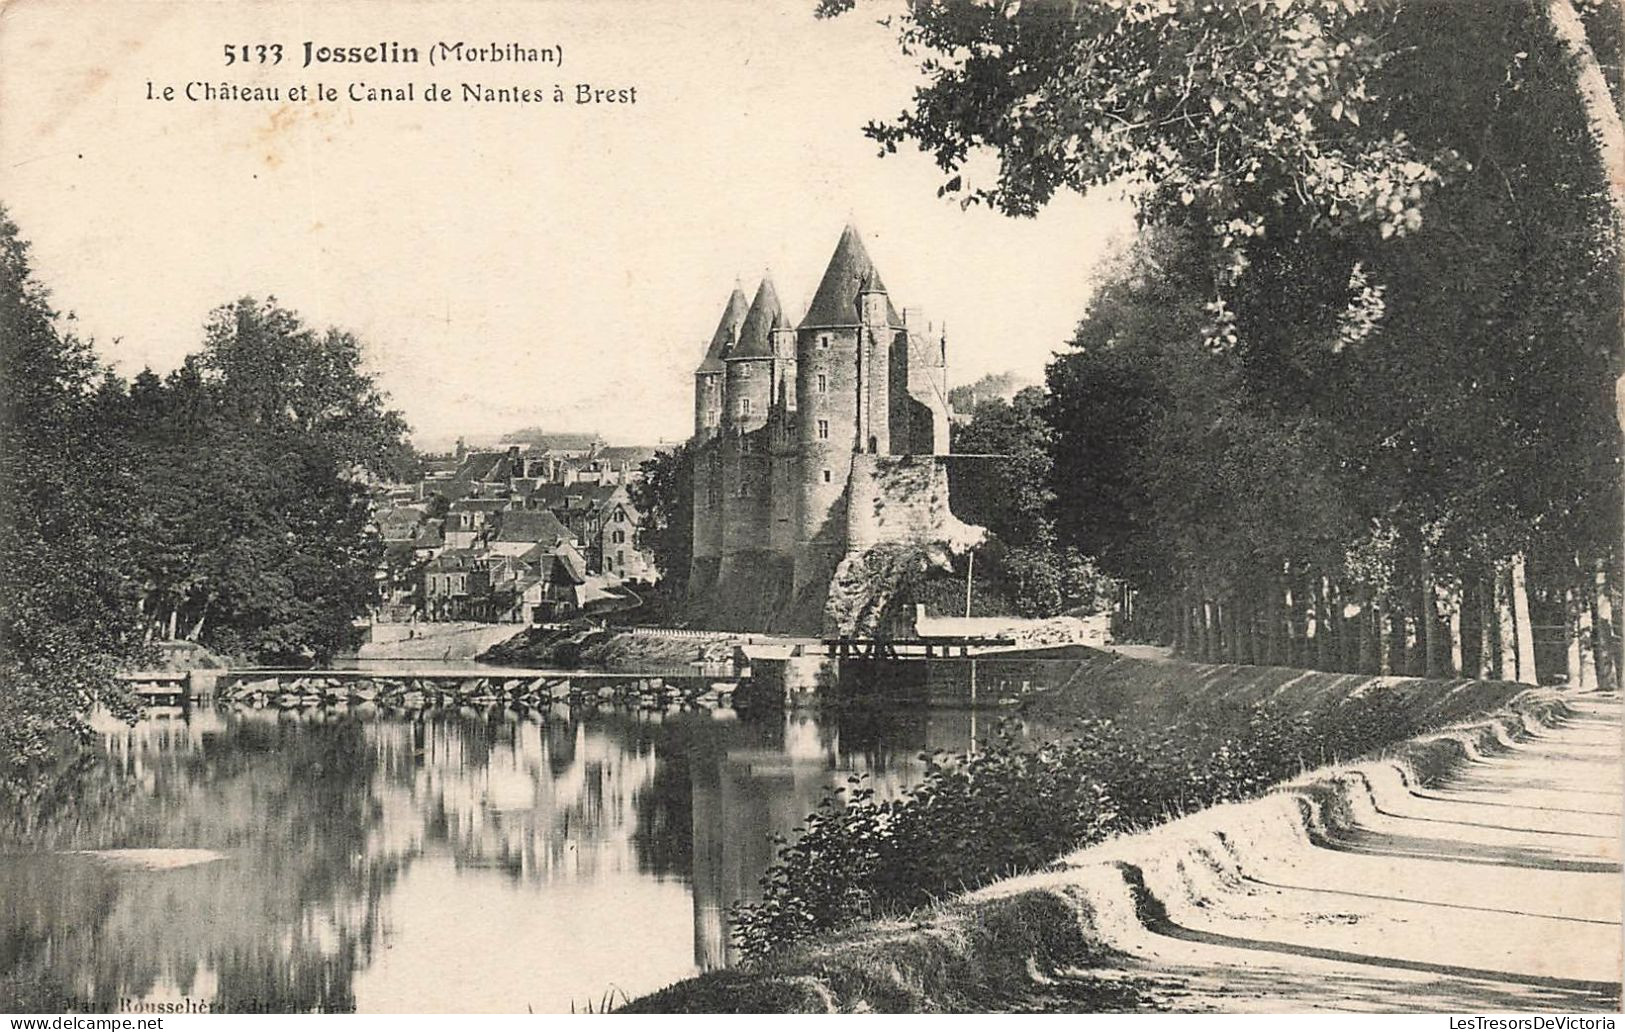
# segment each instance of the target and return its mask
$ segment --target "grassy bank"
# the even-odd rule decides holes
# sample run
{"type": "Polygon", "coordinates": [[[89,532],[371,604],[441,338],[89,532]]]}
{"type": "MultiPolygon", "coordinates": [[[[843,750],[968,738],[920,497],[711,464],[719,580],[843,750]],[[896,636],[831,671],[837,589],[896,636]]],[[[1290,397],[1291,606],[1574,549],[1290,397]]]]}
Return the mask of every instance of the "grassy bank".
{"type": "MultiPolygon", "coordinates": [[[[1104,951],[1099,922],[1138,920],[1133,888],[1118,874],[1056,881],[1039,891],[1000,891],[1001,878],[1044,869],[1072,850],[1162,833],[1172,822],[1216,804],[1262,807],[1285,820],[1310,819],[1277,803],[1286,794],[1302,800],[1315,820],[1336,820],[1348,780],[1327,775],[1324,765],[1383,755],[1417,783],[1437,778],[1465,758],[1524,732],[1525,721],[1549,717],[1559,705],[1550,695],[1510,683],[1364,677],[1269,668],[1150,663],[1081,650],[1066,665],[1049,661],[1027,705],[1047,723],[1072,721],[1075,731],[1064,739],[1037,747],[998,743],[974,758],[939,758],[921,786],[899,801],[881,803],[859,786],[814,813],[764,882],[765,902],[741,912],[742,945],[753,958],[737,968],[689,980],[633,1003],[630,1009],[651,1011],[810,1010],[1122,1009],[1144,1006],[1130,985],[1067,979],[1066,1000],[1045,999],[1061,991],[1034,973],[1089,966],[1104,951]],[[1495,712],[1497,722],[1419,742],[1416,737],[1495,712]],[[957,890],[991,884],[986,892],[961,897],[957,890]]],[[[1033,656],[1011,656],[1009,663],[1038,662],[1033,656]]]]}
{"type": "Polygon", "coordinates": [[[1023,696],[1023,712],[1048,726],[1092,726],[1102,721],[1145,732],[1178,731],[1186,735],[1224,732],[1263,716],[1297,725],[1320,725],[1320,739],[1298,743],[1314,750],[1295,759],[1300,769],[1356,758],[1429,729],[1482,716],[1503,706],[1530,686],[1511,682],[1318,672],[1292,668],[1142,660],[1079,646],[1001,654],[1013,669],[1032,668],[1031,688],[1023,696]]]}

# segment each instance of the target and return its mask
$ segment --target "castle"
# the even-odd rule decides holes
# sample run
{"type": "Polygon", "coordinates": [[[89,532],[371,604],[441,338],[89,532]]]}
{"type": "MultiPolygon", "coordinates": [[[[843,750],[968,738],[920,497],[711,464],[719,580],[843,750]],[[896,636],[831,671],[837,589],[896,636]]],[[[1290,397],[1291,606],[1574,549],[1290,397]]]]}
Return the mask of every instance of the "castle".
{"type": "Polygon", "coordinates": [[[844,231],[804,316],[792,326],[770,277],[764,278],[750,303],[736,284],[695,375],[693,560],[689,596],[718,623],[748,629],[829,630],[825,598],[843,560],[882,544],[926,541],[940,535],[947,521],[947,477],[939,456],[947,453],[949,416],[945,338],[933,338],[917,317],[899,315],[857,232],[850,224],[844,231]]]}

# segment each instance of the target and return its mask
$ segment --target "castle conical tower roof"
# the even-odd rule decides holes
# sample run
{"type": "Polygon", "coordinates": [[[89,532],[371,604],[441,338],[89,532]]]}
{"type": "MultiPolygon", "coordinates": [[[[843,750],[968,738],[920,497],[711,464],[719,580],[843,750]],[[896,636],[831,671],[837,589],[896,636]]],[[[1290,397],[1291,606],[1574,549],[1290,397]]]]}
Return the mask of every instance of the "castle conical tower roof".
{"type": "MultiPolygon", "coordinates": [[[[864,290],[885,293],[886,289],[865,248],[855,227],[849,223],[845,228],[800,327],[842,327],[858,325],[858,294],[864,290]]],[[[887,319],[892,326],[901,325],[901,320],[887,298],[887,319]]]]}
{"type": "Polygon", "coordinates": [[[721,373],[724,368],[722,361],[736,342],[747,313],[748,304],[740,284],[736,284],[726,304],[724,312],[703,359],[696,373],[721,373]]]}
{"type": "Polygon", "coordinates": [[[740,330],[739,343],[727,357],[731,359],[762,358],[773,358],[771,331],[782,316],[782,307],[770,276],[764,276],[740,330]]]}

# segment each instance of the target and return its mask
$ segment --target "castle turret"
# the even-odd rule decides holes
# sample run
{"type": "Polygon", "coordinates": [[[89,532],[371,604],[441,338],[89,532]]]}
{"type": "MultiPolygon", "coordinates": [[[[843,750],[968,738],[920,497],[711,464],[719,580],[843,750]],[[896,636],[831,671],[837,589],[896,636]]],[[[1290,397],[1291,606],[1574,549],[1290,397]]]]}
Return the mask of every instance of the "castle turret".
{"type": "Polygon", "coordinates": [[[892,342],[897,335],[893,328],[894,316],[886,290],[877,272],[871,268],[860,287],[857,302],[860,331],[859,354],[861,387],[858,435],[858,450],[874,454],[889,454],[891,450],[890,430],[892,342]]]}
{"type": "Polygon", "coordinates": [[[724,510],[722,504],[724,489],[724,471],[722,458],[713,443],[721,431],[724,411],[725,358],[735,348],[748,308],[747,301],[740,285],[736,283],[703,358],[695,373],[695,414],[694,443],[700,447],[712,441],[714,446],[697,448],[694,458],[693,483],[693,559],[690,571],[690,591],[703,592],[714,582],[723,547],[724,510]]]}
{"type": "Polygon", "coordinates": [[[938,335],[917,310],[903,309],[904,330],[896,332],[892,347],[892,399],[890,425],[892,454],[945,454],[949,449],[948,385],[945,334],[938,335]]]}
{"type": "Polygon", "coordinates": [[[775,359],[774,392],[769,428],[771,464],[770,475],[771,492],[769,544],[772,551],[783,558],[794,555],[798,534],[797,513],[800,501],[800,465],[796,423],[798,366],[796,358],[795,329],[782,310],[772,332],[775,359]]]}
{"type": "MultiPolygon", "coordinates": [[[[799,525],[796,585],[827,575],[845,551],[845,514],[836,510],[845,492],[854,452],[864,448],[875,431],[872,408],[885,409],[885,402],[870,406],[875,360],[872,353],[866,369],[862,353],[873,348],[874,335],[900,323],[855,227],[846,226],[796,334],[797,374],[797,409],[795,421],[800,453],[800,502],[796,516],[799,525]]],[[[881,349],[879,365],[888,366],[887,350],[881,349]]]]}
{"type": "Polygon", "coordinates": [[[722,443],[724,476],[722,548],[726,575],[729,556],[769,549],[771,513],[771,434],[768,426],[776,362],[774,352],[773,329],[782,317],[782,309],[770,276],[765,276],[743,321],[737,343],[725,359],[723,438],[722,443]]]}
{"type": "Polygon", "coordinates": [[[773,397],[772,377],[774,360],[773,328],[783,314],[771,277],[764,277],[740,327],[738,341],[724,360],[725,372],[723,428],[743,433],[766,425],[769,405],[773,397]]]}
{"type": "Polygon", "coordinates": [[[723,380],[725,372],[725,358],[736,344],[741,327],[747,313],[748,303],[738,282],[726,302],[724,311],[695,375],[695,439],[703,439],[715,436],[720,431],[723,407],[723,380]]]}
{"type": "Polygon", "coordinates": [[[773,403],[775,407],[791,413],[795,411],[797,403],[795,388],[797,373],[796,340],[795,328],[781,308],[771,331],[772,350],[775,360],[775,372],[773,394],[773,403]]]}

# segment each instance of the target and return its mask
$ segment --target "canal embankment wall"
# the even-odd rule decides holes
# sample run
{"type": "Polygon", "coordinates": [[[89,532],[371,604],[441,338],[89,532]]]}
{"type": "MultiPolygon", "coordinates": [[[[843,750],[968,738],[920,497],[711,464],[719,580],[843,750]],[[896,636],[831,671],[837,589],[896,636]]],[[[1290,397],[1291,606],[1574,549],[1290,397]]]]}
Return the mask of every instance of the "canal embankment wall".
{"type": "Polygon", "coordinates": [[[729,1012],[942,1011],[1026,1009],[1135,1010],[1146,1005],[1130,982],[1056,976],[1110,965],[1126,945],[1154,935],[1172,908],[1199,906],[1203,889],[1240,880],[1257,857],[1305,846],[1386,804],[1385,796],[1432,784],[1563,719],[1570,712],[1564,693],[1509,683],[1331,674],[1288,669],[1149,662],[1096,653],[1074,657],[1070,677],[1028,695],[1028,708],[1050,719],[1117,714],[1147,721],[1189,718],[1206,706],[1272,701],[1289,709],[1313,711],[1345,704],[1379,688],[1397,695],[1408,713],[1439,728],[1361,760],[1312,770],[1255,799],[1211,807],[1148,830],[1111,839],[1062,858],[1046,870],[1007,879],[904,917],[875,921],[792,946],[761,960],[691,978],[631,1003],[626,1010],[646,1012],[729,1012]]]}

